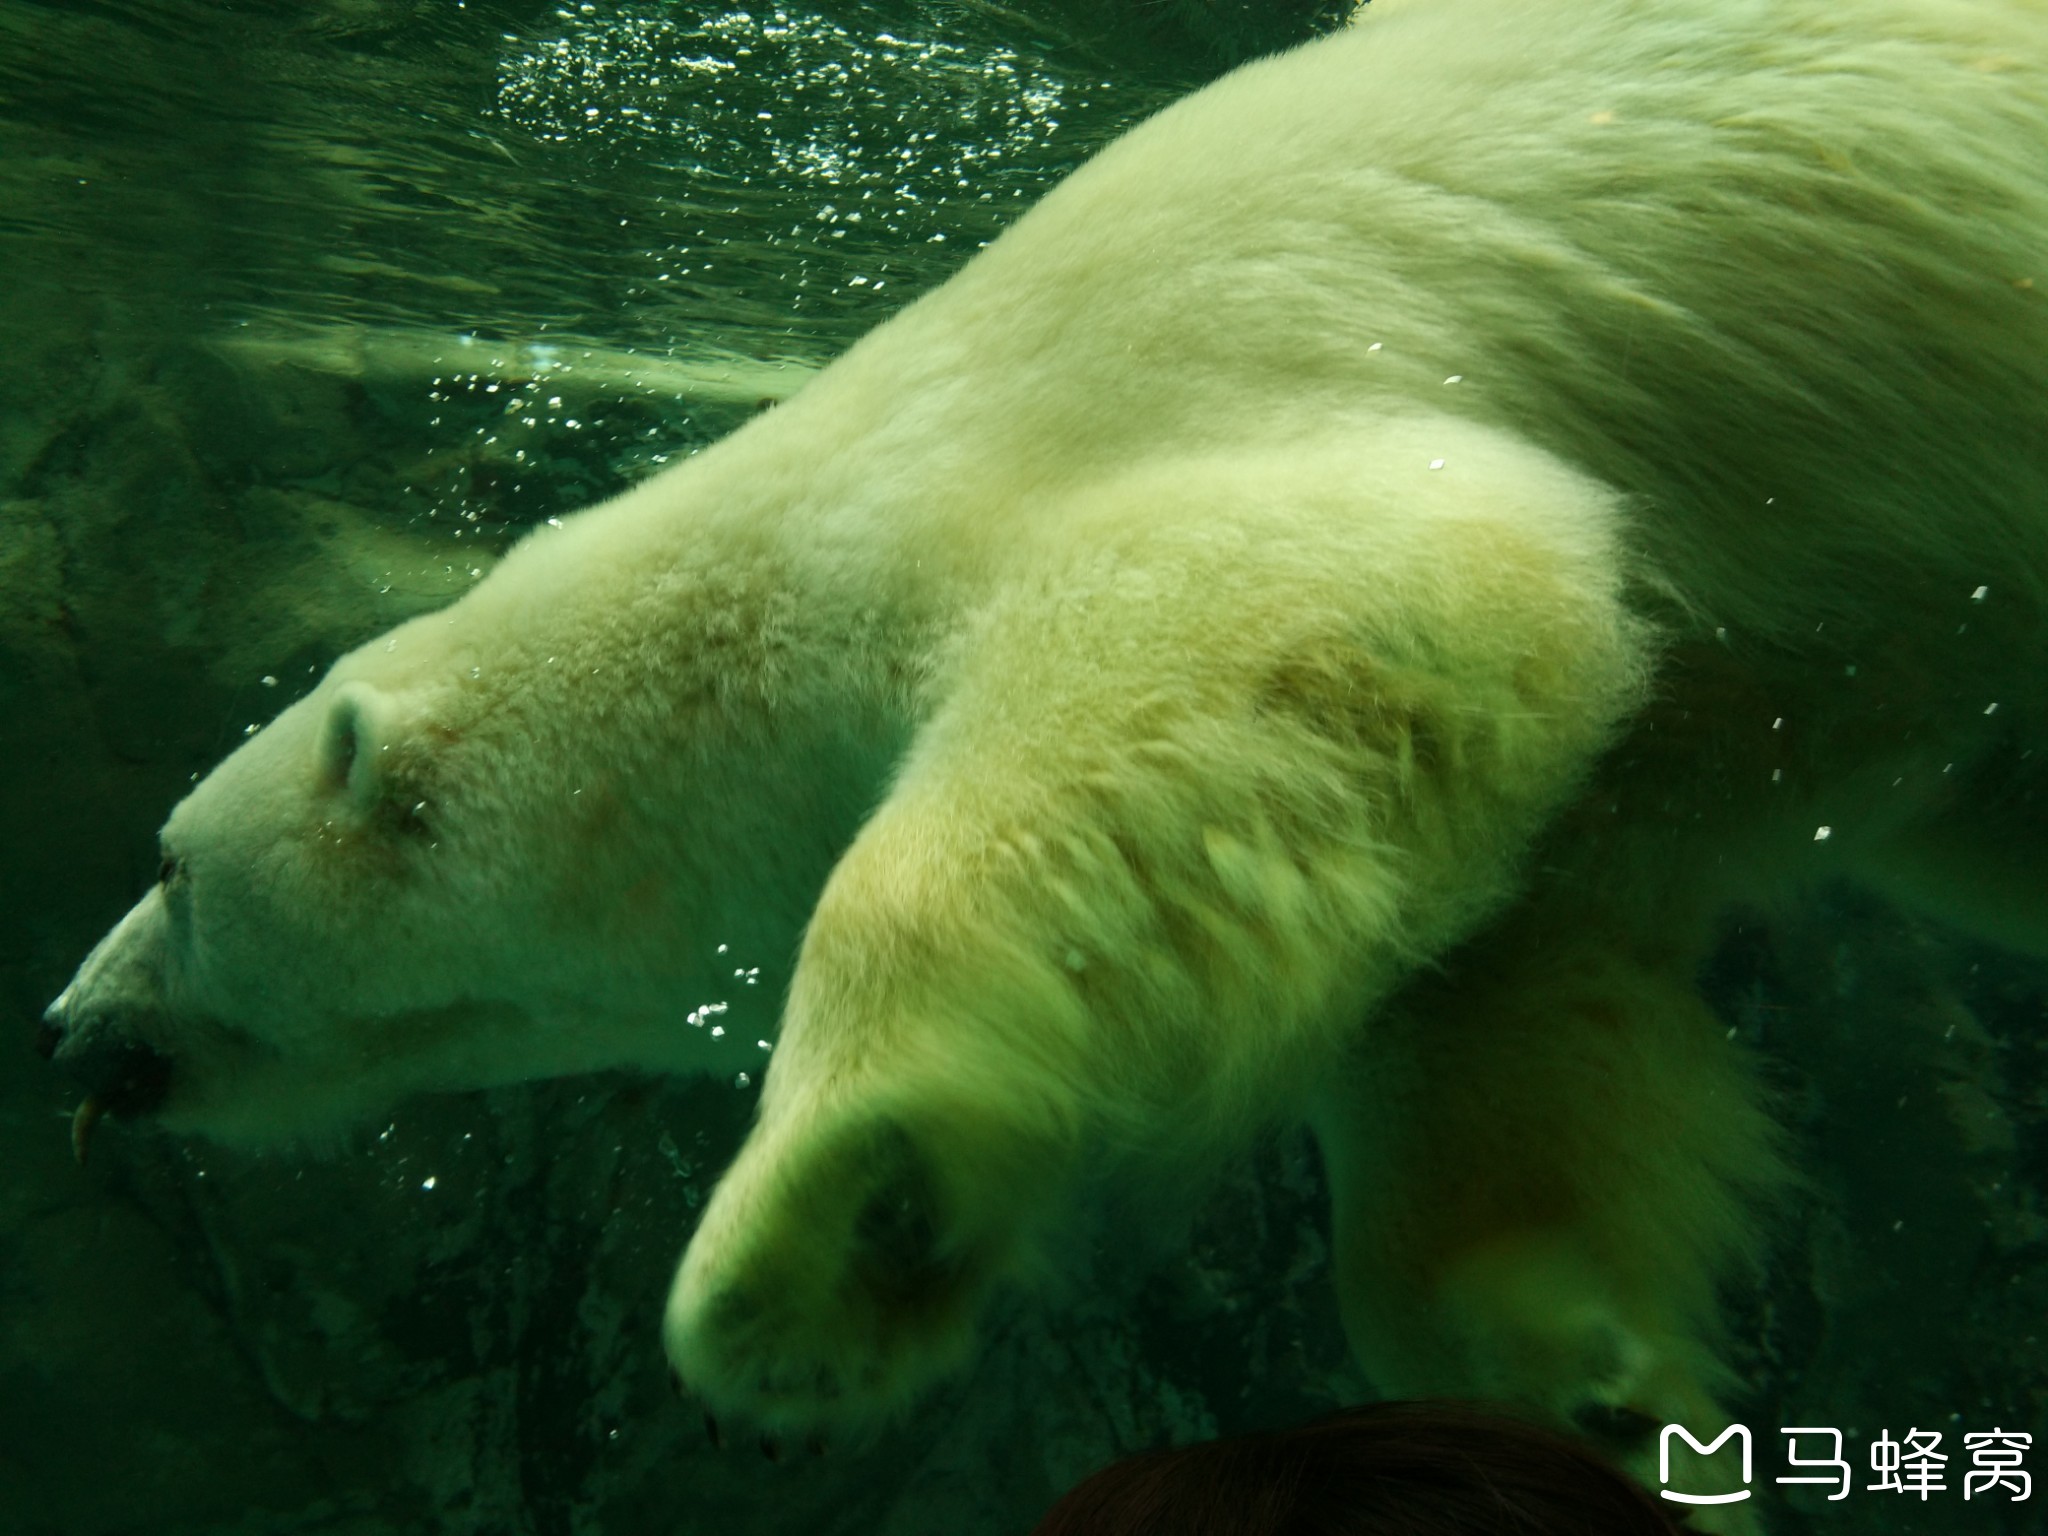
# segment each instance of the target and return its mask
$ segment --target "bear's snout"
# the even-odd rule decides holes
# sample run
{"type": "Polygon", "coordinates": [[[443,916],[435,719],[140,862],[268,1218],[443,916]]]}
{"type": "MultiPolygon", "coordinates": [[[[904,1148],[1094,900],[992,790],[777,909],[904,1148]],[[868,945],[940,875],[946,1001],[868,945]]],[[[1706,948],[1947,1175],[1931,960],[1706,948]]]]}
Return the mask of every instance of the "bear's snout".
{"type": "Polygon", "coordinates": [[[173,1060],[149,1044],[116,1013],[80,1012],[73,1003],[73,989],[69,989],[45,1011],[34,1039],[35,1050],[87,1091],[73,1114],[71,1132],[73,1155],[82,1166],[95,1125],[108,1113],[128,1119],[148,1114],[162,1106],[171,1086],[173,1060]]]}
{"type": "Polygon", "coordinates": [[[146,1114],[160,1106],[169,1091],[173,1061],[110,1017],[74,1021],[66,1018],[61,1001],[46,1012],[36,1035],[36,1050],[85,1088],[89,1099],[102,1111],[128,1117],[146,1114]]]}
{"type": "Polygon", "coordinates": [[[131,909],[85,959],[69,984],[46,1010],[34,1041],[37,1051],[87,1091],[73,1118],[73,1151],[82,1163],[94,1124],[108,1112],[127,1119],[151,1113],[161,1107],[171,1088],[173,1060],[148,1042],[162,1028],[161,977],[164,925],[163,892],[159,884],[131,909]]]}

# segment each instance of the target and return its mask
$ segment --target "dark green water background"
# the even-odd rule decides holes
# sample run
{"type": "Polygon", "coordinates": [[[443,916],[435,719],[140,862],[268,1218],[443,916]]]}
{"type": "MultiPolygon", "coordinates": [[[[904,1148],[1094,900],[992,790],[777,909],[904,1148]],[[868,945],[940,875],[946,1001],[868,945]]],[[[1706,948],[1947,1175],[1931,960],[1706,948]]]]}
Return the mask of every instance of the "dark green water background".
{"type": "MultiPolygon", "coordinates": [[[[67,1152],[68,1091],[26,1050],[33,1020],[95,938],[151,878],[155,824],[188,783],[356,640],[466,587],[525,524],[584,503],[715,437],[931,285],[1119,128],[1231,64],[1328,22],[1317,0],[724,5],[343,0],[245,4],[0,2],[0,1011],[21,1044],[0,1085],[0,1536],[294,1536],[1021,1532],[1066,1483],[1127,1449],[1295,1419],[1369,1392],[1346,1361],[1328,1293],[1318,1170],[1298,1140],[1271,1145],[1183,1230],[1076,1256],[1072,1294],[1003,1313],[976,1370],[865,1452],[771,1466],[746,1447],[718,1454],[666,1392],[654,1328],[670,1268],[751,1107],[751,1089],[602,1078],[407,1105],[341,1157],[249,1159],[114,1126],[82,1172],[67,1152]]],[[[1768,1473],[1779,1423],[1948,1433],[1951,1489],[1924,1504],[1862,1491],[1833,1506],[1798,1493],[1774,1515],[1781,1533],[2037,1532],[2036,1508],[1961,1500],[1962,1430],[2048,1430],[2047,975],[1845,896],[1734,930],[1711,983],[1730,1025],[1766,1053],[1815,1177],[1785,1216],[1771,1269],[1733,1303],[1735,1355],[1768,1473]]]]}

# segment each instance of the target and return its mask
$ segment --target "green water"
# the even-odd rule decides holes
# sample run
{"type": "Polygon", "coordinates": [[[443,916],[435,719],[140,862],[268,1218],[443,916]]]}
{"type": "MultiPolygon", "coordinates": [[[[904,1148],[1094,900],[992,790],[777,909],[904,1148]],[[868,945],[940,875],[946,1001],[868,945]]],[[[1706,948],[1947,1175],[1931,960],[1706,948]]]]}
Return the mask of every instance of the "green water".
{"type": "MultiPolygon", "coordinates": [[[[1229,64],[1326,20],[1314,3],[725,6],[322,0],[306,4],[0,4],[0,999],[20,1034],[155,868],[154,826],[184,786],[356,640],[465,588],[523,526],[612,491],[729,429],[947,273],[1118,129],[1229,64]]],[[[1191,1228],[1079,1255],[1070,1294],[1001,1314],[975,1370],[875,1445],[772,1466],[744,1445],[719,1454],[666,1390],[655,1332],[660,1295],[706,1190],[745,1127],[752,1088],[598,1079],[409,1105],[341,1157],[246,1159],[115,1127],[80,1171],[65,1142],[70,1092],[24,1050],[0,1091],[0,1536],[768,1533],[1020,1532],[1077,1475],[1132,1448],[1300,1418],[1369,1391],[1346,1361],[1327,1285],[1319,1174],[1304,1143],[1284,1140],[1219,1190],[1191,1228]]],[[[1731,1301],[1731,1348],[1752,1425],[2048,1429],[2048,1143],[2047,976],[1845,897],[1733,933],[1711,988],[1730,1023],[1765,1053],[1814,1180],[1786,1213],[1769,1271],[1731,1301]]],[[[1860,1494],[1832,1507],[1797,1493],[1774,1528],[1796,1533],[2031,1532],[2028,1510],[1860,1494]]]]}

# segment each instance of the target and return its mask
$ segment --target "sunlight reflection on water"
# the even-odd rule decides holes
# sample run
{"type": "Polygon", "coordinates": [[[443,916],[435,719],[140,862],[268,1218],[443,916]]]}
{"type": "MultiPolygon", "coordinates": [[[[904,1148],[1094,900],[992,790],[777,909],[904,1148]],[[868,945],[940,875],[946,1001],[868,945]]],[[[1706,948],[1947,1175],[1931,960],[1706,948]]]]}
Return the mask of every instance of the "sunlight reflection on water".
{"type": "Polygon", "coordinates": [[[7,268],[94,302],[149,306],[155,324],[201,331],[323,322],[664,349],[679,345],[763,358],[826,356],[943,276],[1095,146],[1170,93],[1162,80],[1105,81],[998,34],[938,35],[858,6],[817,11],[626,3],[519,11],[516,29],[474,7],[434,7],[352,30],[318,7],[251,13],[190,4],[33,11],[9,0],[0,13],[0,233],[7,268]]]}

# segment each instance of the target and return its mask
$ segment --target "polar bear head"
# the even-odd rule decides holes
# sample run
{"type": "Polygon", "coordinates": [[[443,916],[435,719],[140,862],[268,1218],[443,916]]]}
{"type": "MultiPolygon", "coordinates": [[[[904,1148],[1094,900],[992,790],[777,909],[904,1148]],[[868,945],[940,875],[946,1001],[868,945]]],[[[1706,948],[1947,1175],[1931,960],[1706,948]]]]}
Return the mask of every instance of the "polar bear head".
{"type": "Polygon", "coordinates": [[[100,1112],[157,1115],[169,1127],[242,1143],[323,1137],[420,1089],[472,1087],[618,1065],[688,1071],[742,1064],[702,1026],[701,1004],[726,1005],[726,1040],[764,1038],[807,901],[856,821],[879,768],[849,763],[840,710],[826,740],[806,734],[791,696],[771,719],[751,707],[778,677],[755,647],[773,621],[739,581],[699,578],[657,561],[607,559],[620,540],[646,551],[629,503],[543,529],[461,602],[368,642],[227,759],[176,808],[162,829],[158,882],[96,947],[45,1016],[40,1045],[87,1089],[80,1137],[100,1112]],[[617,613],[660,597],[679,622],[653,631],[620,625],[617,613]],[[728,640],[714,661],[692,653],[691,613],[714,616],[728,640]]]}

